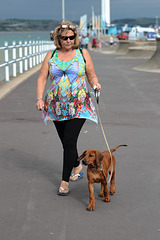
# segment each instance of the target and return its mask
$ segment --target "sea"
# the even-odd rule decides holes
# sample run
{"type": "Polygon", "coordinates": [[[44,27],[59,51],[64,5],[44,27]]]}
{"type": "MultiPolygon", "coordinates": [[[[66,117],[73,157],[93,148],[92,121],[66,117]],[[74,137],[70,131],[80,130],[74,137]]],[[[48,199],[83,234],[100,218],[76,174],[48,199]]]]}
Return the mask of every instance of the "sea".
{"type": "Polygon", "coordinates": [[[0,32],[0,47],[3,47],[4,46],[4,42],[7,41],[8,43],[8,45],[12,45],[12,41],[16,41],[17,45],[19,42],[19,41],[23,41],[21,42],[28,41],[47,40],[47,41],[50,40],[50,32],[48,31],[44,31],[46,32],[0,32]]]}
{"type": "MultiPolygon", "coordinates": [[[[15,41],[18,46],[20,40],[23,44],[26,40],[27,42],[32,41],[42,41],[40,40],[49,41],[50,39],[50,32],[48,31],[42,31],[38,32],[38,31],[36,32],[0,32],[0,48],[3,47],[4,47],[4,42],[8,42],[8,46],[12,45],[12,42],[15,41]]],[[[5,77],[5,71],[3,66],[1,69],[0,67],[0,81],[2,81],[5,77]]],[[[0,64],[3,64],[5,62],[4,57],[4,50],[0,50],[0,64]]],[[[12,72],[12,71],[13,70],[9,71],[12,72]]]]}

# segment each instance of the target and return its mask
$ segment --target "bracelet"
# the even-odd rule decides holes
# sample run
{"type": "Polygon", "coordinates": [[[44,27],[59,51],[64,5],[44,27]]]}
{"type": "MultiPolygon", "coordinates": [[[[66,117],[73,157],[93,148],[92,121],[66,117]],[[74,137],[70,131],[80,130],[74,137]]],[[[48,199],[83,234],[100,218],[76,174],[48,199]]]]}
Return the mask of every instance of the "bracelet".
{"type": "Polygon", "coordinates": [[[37,97],[36,102],[40,100],[43,100],[43,98],[38,98],[37,97]]]}

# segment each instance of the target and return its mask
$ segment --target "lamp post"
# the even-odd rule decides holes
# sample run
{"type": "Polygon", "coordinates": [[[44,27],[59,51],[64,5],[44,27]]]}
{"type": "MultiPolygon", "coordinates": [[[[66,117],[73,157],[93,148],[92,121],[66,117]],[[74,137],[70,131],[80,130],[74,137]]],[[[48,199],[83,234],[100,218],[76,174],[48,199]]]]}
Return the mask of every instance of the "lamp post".
{"type": "Polygon", "coordinates": [[[66,20],[65,19],[65,0],[62,0],[62,21],[66,20]]]}
{"type": "Polygon", "coordinates": [[[158,27],[158,16],[156,16],[156,24],[158,27]]]}
{"type": "Polygon", "coordinates": [[[104,22],[107,23],[107,26],[110,26],[110,0],[101,0],[101,15],[104,22]]]}

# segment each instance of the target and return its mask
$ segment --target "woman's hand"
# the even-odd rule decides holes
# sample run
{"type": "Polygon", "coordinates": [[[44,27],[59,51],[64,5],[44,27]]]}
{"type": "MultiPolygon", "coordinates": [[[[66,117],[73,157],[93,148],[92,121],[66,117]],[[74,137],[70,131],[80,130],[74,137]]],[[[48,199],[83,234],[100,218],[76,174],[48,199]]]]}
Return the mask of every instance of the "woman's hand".
{"type": "Polygon", "coordinates": [[[44,108],[44,103],[42,99],[38,99],[40,100],[37,100],[36,105],[36,107],[38,111],[42,111],[44,108]]]}
{"type": "Polygon", "coordinates": [[[101,91],[101,84],[100,83],[96,83],[95,85],[94,83],[93,89],[99,91],[101,91]]]}

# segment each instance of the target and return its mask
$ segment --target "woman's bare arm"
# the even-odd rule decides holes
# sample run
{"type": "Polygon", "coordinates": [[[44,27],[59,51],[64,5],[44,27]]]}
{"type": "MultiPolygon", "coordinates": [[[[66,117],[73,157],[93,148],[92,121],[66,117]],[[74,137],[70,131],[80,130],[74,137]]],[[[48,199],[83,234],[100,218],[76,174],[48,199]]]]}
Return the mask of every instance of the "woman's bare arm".
{"type": "Polygon", "coordinates": [[[42,110],[44,108],[43,95],[45,88],[48,78],[49,70],[49,64],[48,62],[51,57],[52,53],[53,52],[49,51],[46,56],[42,64],[41,71],[40,69],[40,74],[37,81],[37,95],[36,106],[38,110],[42,110]]]}
{"type": "Polygon", "coordinates": [[[101,90],[101,86],[98,81],[98,79],[95,72],[94,67],[94,65],[90,55],[86,49],[81,50],[83,51],[84,57],[86,61],[86,74],[88,81],[92,88],[94,88],[96,85],[96,89],[99,91],[101,90]]]}

